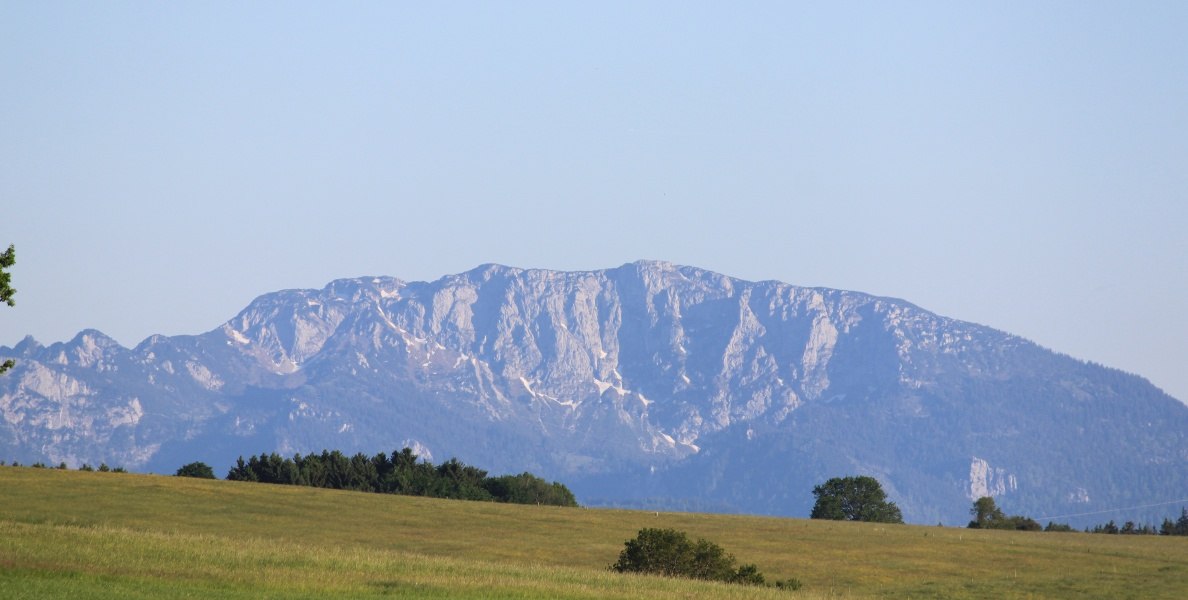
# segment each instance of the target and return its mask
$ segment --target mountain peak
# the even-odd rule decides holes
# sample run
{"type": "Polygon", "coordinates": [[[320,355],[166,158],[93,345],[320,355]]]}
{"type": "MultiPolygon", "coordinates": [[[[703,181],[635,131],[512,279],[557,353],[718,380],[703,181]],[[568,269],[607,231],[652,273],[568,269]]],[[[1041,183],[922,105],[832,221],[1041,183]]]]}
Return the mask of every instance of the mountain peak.
{"type": "Polygon", "coordinates": [[[21,341],[17,343],[13,350],[20,355],[27,355],[40,350],[44,347],[31,335],[26,335],[21,341]]]}
{"type": "Polygon", "coordinates": [[[78,346],[99,347],[103,348],[118,347],[119,343],[115,340],[101,331],[94,329],[86,329],[79,332],[68,344],[78,346]]]}
{"type": "Polygon", "coordinates": [[[517,268],[495,263],[485,263],[461,274],[444,277],[438,281],[441,281],[458,278],[469,280],[475,282],[487,282],[496,278],[504,278],[515,277],[524,272],[523,269],[517,268]]]}
{"type": "Polygon", "coordinates": [[[677,269],[678,265],[670,261],[650,259],[640,259],[622,266],[633,266],[641,270],[666,271],[672,271],[677,269]]]}

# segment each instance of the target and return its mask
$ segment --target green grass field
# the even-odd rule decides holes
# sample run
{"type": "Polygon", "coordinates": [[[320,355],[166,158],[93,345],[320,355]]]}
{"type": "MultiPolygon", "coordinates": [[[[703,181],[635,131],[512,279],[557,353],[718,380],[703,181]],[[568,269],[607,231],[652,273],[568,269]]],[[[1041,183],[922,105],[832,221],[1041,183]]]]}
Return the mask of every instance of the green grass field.
{"type": "Polygon", "coordinates": [[[1188,598],[1188,538],[985,531],[919,526],[896,526],[737,516],[525,506],[415,498],[305,488],[156,476],[4,467],[0,469],[0,598],[882,598],[1188,598]],[[797,577],[805,586],[796,592],[611,573],[607,570],[627,540],[643,527],[672,527],[720,544],[744,563],[755,563],[769,580],[797,577]]]}

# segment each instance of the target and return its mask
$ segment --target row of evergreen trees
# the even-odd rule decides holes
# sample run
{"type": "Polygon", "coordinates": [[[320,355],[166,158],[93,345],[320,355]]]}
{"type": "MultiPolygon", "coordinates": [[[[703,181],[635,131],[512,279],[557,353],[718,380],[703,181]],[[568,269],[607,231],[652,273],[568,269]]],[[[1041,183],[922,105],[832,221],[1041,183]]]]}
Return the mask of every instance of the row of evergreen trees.
{"type": "MultiPolygon", "coordinates": [[[[97,468],[83,462],[78,469],[79,471],[92,472],[96,471],[105,472],[126,473],[127,471],[122,467],[110,467],[105,463],[101,463],[97,468]]],[[[65,462],[61,462],[56,466],[51,466],[39,461],[28,465],[33,468],[68,470],[68,466],[65,462]]],[[[19,462],[13,461],[11,467],[18,467],[22,466],[19,462]]],[[[0,466],[6,466],[6,461],[0,461],[0,466]]]]}
{"type": "Polygon", "coordinates": [[[1091,533],[1153,535],[1157,534],[1162,535],[1188,536],[1188,508],[1182,508],[1180,517],[1174,521],[1166,517],[1158,529],[1148,524],[1137,524],[1129,520],[1119,527],[1113,520],[1086,530],[1091,533]]]}
{"type": "MultiPolygon", "coordinates": [[[[968,528],[1060,532],[1070,532],[1075,531],[1070,525],[1051,522],[1045,527],[1029,517],[1017,515],[1006,516],[997,506],[992,497],[982,497],[974,502],[970,512],[974,519],[970,521],[968,528]]],[[[1151,525],[1127,521],[1120,527],[1112,520],[1104,524],[1084,529],[1090,533],[1149,535],[1167,535],[1188,536],[1188,508],[1182,508],[1181,515],[1176,521],[1166,518],[1158,529],[1151,525]]]]}
{"type": "Polygon", "coordinates": [[[576,499],[570,490],[560,483],[546,481],[529,473],[488,478],[487,471],[463,463],[453,458],[437,466],[426,460],[422,460],[408,447],[389,456],[382,452],[374,456],[359,453],[349,457],[337,450],[285,458],[275,453],[255,455],[246,460],[241,457],[227,475],[227,480],[310,486],[324,488],[445,498],[565,506],[577,506],[576,499]]]}

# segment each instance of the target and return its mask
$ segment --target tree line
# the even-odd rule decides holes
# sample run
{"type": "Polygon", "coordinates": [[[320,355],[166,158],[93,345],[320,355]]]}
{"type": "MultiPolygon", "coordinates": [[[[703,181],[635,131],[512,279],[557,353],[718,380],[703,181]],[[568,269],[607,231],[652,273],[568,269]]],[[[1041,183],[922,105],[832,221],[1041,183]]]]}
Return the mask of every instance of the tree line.
{"type": "MultiPolygon", "coordinates": [[[[110,467],[105,463],[100,463],[98,467],[94,467],[88,463],[84,463],[79,466],[78,471],[91,472],[103,472],[124,473],[128,472],[122,467],[110,467]]],[[[39,461],[29,465],[30,468],[68,470],[67,464],[63,462],[56,466],[51,466],[39,461]]],[[[5,466],[20,467],[22,466],[18,461],[14,461],[8,466],[5,461],[0,461],[0,466],[5,466]]]]}
{"type": "MultiPolygon", "coordinates": [[[[970,513],[973,517],[967,528],[982,529],[998,529],[1055,532],[1072,532],[1077,530],[1068,525],[1050,521],[1046,526],[1042,526],[1033,519],[1019,515],[1006,516],[997,506],[992,497],[981,497],[973,503],[970,513]]],[[[1137,524],[1133,521],[1127,521],[1119,527],[1114,520],[1083,530],[1089,533],[1149,535],[1167,535],[1188,536],[1188,508],[1182,508],[1180,517],[1174,521],[1166,517],[1158,529],[1148,524],[1137,524]]]]}
{"type": "Polygon", "coordinates": [[[1119,526],[1112,520],[1104,524],[1097,525],[1090,529],[1085,530],[1090,533],[1151,535],[1188,536],[1188,508],[1182,508],[1180,517],[1174,521],[1166,517],[1158,529],[1148,524],[1137,524],[1132,521],[1127,521],[1119,526]]]}
{"type": "MultiPolygon", "coordinates": [[[[381,452],[373,457],[360,453],[349,457],[337,450],[283,459],[278,453],[254,455],[245,461],[241,456],[226,476],[226,480],[245,481],[442,498],[578,507],[573,493],[560,482],[548,482],[530,473],[489,477],[486,471],[463,463],[453,458],[437,466],[418,457],[409,447],[389,456],[381,452]]],[[[877,479],[867,476],[834,477],[812,489],[816,500],[809,518],[903,524],[900,510],[886,495],[877,479]]],[[[992,497],[984,496],[973,502],[968,528],[1052,532],[1077,532],[1070,525],[1050,521],[1046,526],[1024,515],[1005,515],[992,497]]],[[[1120,525],[1113,520],[1082,530],[1087,533],[1130,535],[1188,536],[1188,507],[1183,507],[1178,519],[1165,518],[1159,527],[1127,521],[1120,525]]],[[[178,469],[175,475],[216,479],[212,468],[201,462],[193,462],[178,469]]],[[[122,467],[109,467],[105,462],[96,467],[83,463],[77,470],[122,473],[128,472],[122,467]]],[[[55,467],[37,461],[28,467],[67,470],[65,461],[55,467]]],[[[21,467],[21,463],[0,461],[0,466],[21,467]]]]}
{"type": "MultiPolygon", "coordinates": [[[[879,481],[869,476],[834,477],[820,485],[814,487],[812,494],[817,498],[809,518],[890,523],[903,523],[900,511],[894,502],[888,501],[879,481]]],[[[998,507],[993,497],[983,496],[974,501],[970,510],[971,520],[966,527],[973,529],[988,529],[1057,532],[1077,531],[1067,524],[1050,522],[1045,526],[1030,517],[1019,515],[1007,515],[998,507]]],[[[1128,521],[1120,526],[1113,521],[1083,530],[1088,533],[1152,535],[1175,535],[1188,536],[1188,508],[1183,508],[1177,521],[1165,517],[1160,527],[1128,521]]]]}
{"type": "MultiPolygon", "coordinates": [[[[382,452],[372,456],[361,453],[348,456],[337,450],[285,458],[276,453],[254,455],[245,460],[241,456],[227,474],[226,480],[305,486],[333,489],[455,499],[563,506],[578,506],[575,497],[567,487],[557,482],[548,482],[530,473],[490,477],[486,471],[452,458],[438,465],[421,459],[408,447],[389,456],[382,452]]],[[[179,469],[178,475],[206,477],[202,463],[192,463],[179,469]]]]}

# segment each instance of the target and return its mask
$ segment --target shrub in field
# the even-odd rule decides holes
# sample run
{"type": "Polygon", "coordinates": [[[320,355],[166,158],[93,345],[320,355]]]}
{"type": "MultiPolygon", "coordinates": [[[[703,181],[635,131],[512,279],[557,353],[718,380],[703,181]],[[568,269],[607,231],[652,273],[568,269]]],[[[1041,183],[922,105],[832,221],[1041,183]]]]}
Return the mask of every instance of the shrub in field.
{"type": "Polygon", "coordinates": [[[790,578],[785,580],[778,580],[774,582],[774,586],[779,589],[794,591],[799,590],[803,584],[799,579],[794,578],[790,578]]]}
{"type": "Polygon", "coordinates": [[[619,572],[643,573],[754,585],[762,585],[765,579],[755,566],[750,564],[735,568],[735,558],[715,543],[700,539],[695,542],[690,541],[684,532],[671,529],[646,528],[640,530],[636,538],[627,541],[616,563],[611,565],[610,569],[619,572]]]}

